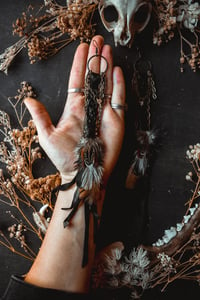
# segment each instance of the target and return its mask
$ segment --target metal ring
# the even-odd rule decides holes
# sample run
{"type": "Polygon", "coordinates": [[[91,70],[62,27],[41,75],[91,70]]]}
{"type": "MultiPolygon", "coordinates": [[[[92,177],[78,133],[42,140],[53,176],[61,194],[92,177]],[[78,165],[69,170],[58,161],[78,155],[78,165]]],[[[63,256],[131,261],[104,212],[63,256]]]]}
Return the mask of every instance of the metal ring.
{"type": "Polygon", "coordinates": [[[114,109],[118,109],[122,110],[127,111],[128,107],[127,104],[122,105],[120,104],[115,103],[111,103],[111,107],[114,109]]]}
{"type": "Polygon", "coordinates": [[[107,59],[103,56],[99,54],[96,54],[92,56],[88,59],[87,66],[87,67],[89,71],[93,71],[90,69],[90,63],[93,58],[98,57],[99,57],[104,60],[106,64],[105,69],[105,70],[101,72],[101,74],[105,74],[108,68],[108,63],[107,59]]]}
{"type": "Polygon", "coordinates": [[[70,88],[66,91],[69,93],[84,93],[85,89],[83,88],[70,88]]]}

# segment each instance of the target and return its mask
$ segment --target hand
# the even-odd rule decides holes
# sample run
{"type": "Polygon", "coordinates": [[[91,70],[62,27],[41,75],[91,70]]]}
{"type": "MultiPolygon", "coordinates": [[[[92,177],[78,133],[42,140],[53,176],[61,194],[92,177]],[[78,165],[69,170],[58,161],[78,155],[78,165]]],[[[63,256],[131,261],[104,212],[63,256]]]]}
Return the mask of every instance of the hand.
{"type": "MultiPolygon", "coordinates": [[[[26,98],[25,103],[32,116],[38,132],[39,141],[41,146],[56,167],[60,172],[62,179],[67,181],[70,172],[74,170],[74,163],[75,159],[74,150],[82,135],[84,115],[84,96],[80,93],[69,93],[63,113],[57,125],[53,125],[49,115],[42,103],[32,98],[26,98]]],[[[125,105],[125,85],[122,70],[118,67],[113,67],[112,52],[111,47],[107,45],[103,45],[103,38],[95,35],[89,47],[86,43],[80,44],[76,51],[74,58],[69,81],[69,88],[80,88],[84,87],[87,61],[90,57],[96,53],[96,48],[93,40],[95,40],[101,53],[108,60],[108,69],[106,73],[106,94],[112,94],[111,103],[115,103],[125,105]]],[[[104,107],[100,131],[100,135],[105,145],[104,174],[104,182],[106,182],[116,163],[122,146],[124,131],[124,110],[112,109],[111,105],[108,101],[104,107]]],[[[101,63],[100,59],[91,60],[90,67],[94,72],[99,72],[101,67],[101,63]]]]}

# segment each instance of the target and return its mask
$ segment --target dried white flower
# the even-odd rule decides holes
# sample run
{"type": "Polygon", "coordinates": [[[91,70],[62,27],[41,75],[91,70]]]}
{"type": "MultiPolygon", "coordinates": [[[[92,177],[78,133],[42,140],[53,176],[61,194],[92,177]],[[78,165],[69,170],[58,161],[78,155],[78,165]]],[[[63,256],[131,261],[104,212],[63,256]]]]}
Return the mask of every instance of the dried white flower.
{"type": "Polygon", "coordinates": [[[163,253],[159,253],[157,256],[157,257],[160,261],[163,268],[167,271],[172,271],[173,269],[173,263],[171,257],[170,258],[167,254],[163,253]]]}
{"type": "Polygon", "coordinates": [[[186,155],[189,160],[191,160],[198,161],[200,157],[200,145],[198,142],[197,144],[193,146],[191,145],[190,145],[188,150],[186,151],[186,155]]]}
{"type": "Polygon", "coordinates": [[[194,30],[197,26],[200,14],[200,5],[198,2],[192,3],[190,2],[192,1],[188,1],[188,4],[184,4],[179,6],[178,9],[178,14],[177,18],[176,18],[178,22],[182,23],[185,28],[192,30],[194,30]]]}
{"type": "Polygon", "coordinates": [[[125,258],[125,262],[130,268],[131,269],[135,266],[137,266],[143,269],[147,267],[148,266],[150,262],[148,257],[147,255],[147,251],[140,247],[136,249],[134,248],[129,255],[130,256],[125,258]]]}

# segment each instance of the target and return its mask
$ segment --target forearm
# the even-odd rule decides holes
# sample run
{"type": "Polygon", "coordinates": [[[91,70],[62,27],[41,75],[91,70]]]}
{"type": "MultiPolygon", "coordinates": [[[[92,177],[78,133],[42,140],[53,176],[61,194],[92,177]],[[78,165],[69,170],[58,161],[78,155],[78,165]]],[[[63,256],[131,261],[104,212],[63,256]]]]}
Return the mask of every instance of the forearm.
{"type": "MultiPolygon", "coordinates": [[[[88,263],[86,267],[82,268],[82,262],[84,242],[85,226],[84,206],[82,202],[79,207],[78,210],[69,225],[65,229],[63,226],[63,221],[70,211],[62,210],[63,207],[70,207],[76,186],[75,185],[68,190],[59,192],[53,215],[43,243],[38,255],[33,265],[27,275],[25,281],[43,287],[47,287],[66,291],[79,292],[88,292],[91,270],[94,257],[95,247],[93,240],[93,218],[90,219],[89,238],[88,263]]],[[[99,214],[101,211],[102,204],[99,203],[99,214]]],[[[103,194],[99,202],[102,202],[103,194]]]]}
{"type": "MultiPolygon", "coordinates": [[[[64,211],[60,208],[66,207],[70,207],[76,186],[73,186],[70,190],[59,193],[53,216],[43,243],[38,255],[31,269],[26,277],[27,282],[40,286],[75,292],[87,292],[95,250],[95,246],[93,242],[93,216],[90,217],[89,228],[89,239],[88,262],[87,266],[82,269],[82,263],[84,246],[85,224],[85,209],[83,203],[80,204],[78,210],[67,228],[63,228],[63,222],[71,211],[64,211]]],[[[113,66],[112,52],[110,46],[103,46],[103,38],[100,36],[95,36],[89,48],[87,44],[81,44],[78,48],[75,55],[69,80],[69,89],[74,90],[75,87],[83,87],[85,83],[85,77],[88,65],[88,60],[94,57],[98,57],[90,63],[90,67],[95,73],[99,73],[101,69],[102,56],[107,61],[106,82],[106,89],[104,94],[111,98],[110,101],[105,101],[99,132],[105,147],[104,148],[103,162],[104,172],[103,183],[107,182],[108,178],[112,171],[117,161],[122,144],[124,131],[125,85],[123,75],[121,69],[113,66]]],[[[53,124],[49,115],[43,105],[35,100],[30,98],[26,99],[25,102],[35,122],[41,146],[60,172],[64,174],[72,169],[77,158],[74,151],[83,133],[85,110],[85,102],[82,93],[69,93],[63,113],[56,127],[53,124]]],[[[100,216],[103,203],[104,191],[101,191],[101,196],[98,202],[98,213],[100,216]]],[[[93,205],[92,209],[97,209],[93,205]]]]}

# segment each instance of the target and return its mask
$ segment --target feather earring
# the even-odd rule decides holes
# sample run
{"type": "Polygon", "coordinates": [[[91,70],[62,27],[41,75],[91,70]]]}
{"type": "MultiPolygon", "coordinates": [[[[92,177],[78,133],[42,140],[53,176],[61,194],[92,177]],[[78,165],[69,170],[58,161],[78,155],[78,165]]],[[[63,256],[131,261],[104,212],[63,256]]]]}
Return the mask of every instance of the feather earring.
{"type": "Polygon", "coordinates": [[[144,60],[140,57],[136,62],[134,66],[134,73],[132,81],[133,89],[135,93],[136,97],[137,116],[136,129],[136,148],[133,155],[133,159],[130,167],[128,173],[126,180],[126,188],[131,189],[135,187],[137,180],[146,174],[150,165],[150,161],[152,154],[154,148],[157,140],[157,130],[151,128],[151,100],[156,100],[157,98],[155,83],[152,72],[152,66],[150,61],[144,60]]]}
{"type": "Polygon", "coordinates": [[[89,58],[87,65],[88,72],[85,81],[85,87],[84,91],[85,97],[85,116],[82,136],[75,150],[76,157],[75,166],[76,174],[72,181],[64,185],[60,186],[57,190],[65,190],[76,183],[77,187],[73,199],[71,207],[61,209],[66,210],[72,210],[63,222],[64,227],[69,225],[81,202],[83,202],[85,207],[85,233],[83,254],[82,263],[82,268],[88,263],[88,250],[89,228],[89,223],[90,213],[92,213],[94,221],[94,241],[95,243],[98,225],[97,202],[100,196],[100,192],[102,184],[104,153],[104,145],[99,135],[102,116],[103,107],[105,103],[105,89],[106,79],[105,75],[108,67],[108,63],[105,57],[98,53],[98,45],[95,44],[96,48],[96,54],[89,58]],[[98,57],[105,62],[105,68],[103,72],[97,73],[93,72],[90,67],[91,60],[98,57]]]}

